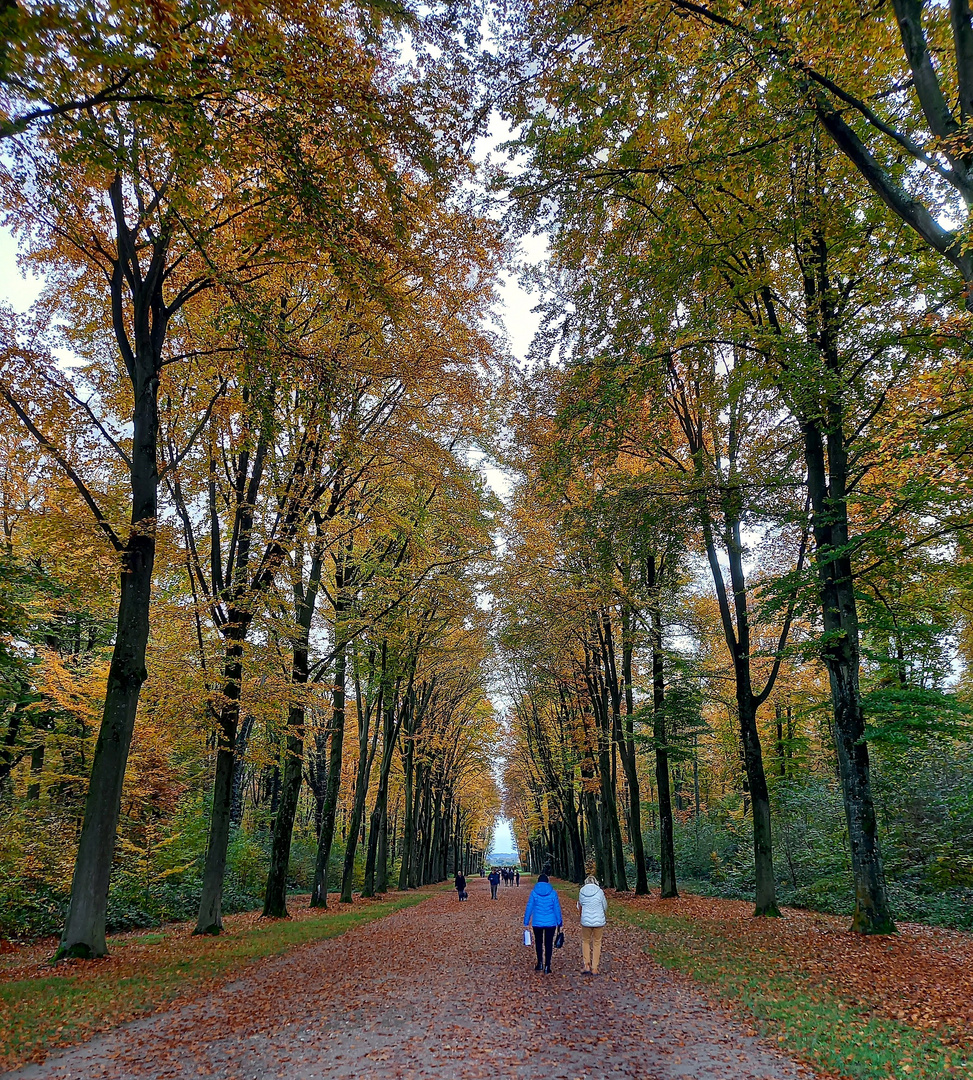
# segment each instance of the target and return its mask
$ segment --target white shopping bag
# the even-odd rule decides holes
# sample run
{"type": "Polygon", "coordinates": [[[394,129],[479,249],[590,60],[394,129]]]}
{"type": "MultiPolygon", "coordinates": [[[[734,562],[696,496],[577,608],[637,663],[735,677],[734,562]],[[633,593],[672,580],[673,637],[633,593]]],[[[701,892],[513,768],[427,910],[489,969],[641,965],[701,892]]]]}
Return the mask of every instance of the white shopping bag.
{"type": "Polygon", "coordinates": [[[524,928],[524,945],[529,947],[532,945],[531,932],[529,928],[524,928]]]}

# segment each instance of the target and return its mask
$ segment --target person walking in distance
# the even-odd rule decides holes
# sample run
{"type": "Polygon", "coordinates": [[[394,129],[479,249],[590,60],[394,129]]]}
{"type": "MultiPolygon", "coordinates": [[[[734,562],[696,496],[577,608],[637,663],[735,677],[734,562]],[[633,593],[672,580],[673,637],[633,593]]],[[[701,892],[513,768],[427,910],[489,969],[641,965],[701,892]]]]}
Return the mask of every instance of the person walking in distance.
{"type": "Polygon", "coordinates": [[[520,873],[519,869],[515,870],[516,887],[519,887],[520,877],[520,873]]]}
{"type": "Polygon", "coordinates": [[[490,883],[491,891],[491,899],[495,900],[498,898],[497,893],[498,887],[501,879],[498,871],[495,867],[491,872],[488,879],[490,883]]]}
{"type": "Polygon", "coordinates": [[[603,935],[607,919],[607,899],[595,876],[589,874],[579,893],[578,907],[580,914],[583,972],[598,975],[603,935]]]}
{"type": "Polygon", "coordinates": [[[458,894],[458,899],[461,901],[467,899],[467,894],[466,887],[467,885],[465,876],[461,870],[458,870],[455,876],[454,886],[458,894]]]}
{"type": "Polygon", "coordinates": [[[525,929],[532,924],[537,962],[534,970],[551,974],[551,963],[555,933],[563,924],[562,914],[557,891],[550,885],[547,874],[542,873],[529,896],[525,910],[524,923],[525,929]]]}

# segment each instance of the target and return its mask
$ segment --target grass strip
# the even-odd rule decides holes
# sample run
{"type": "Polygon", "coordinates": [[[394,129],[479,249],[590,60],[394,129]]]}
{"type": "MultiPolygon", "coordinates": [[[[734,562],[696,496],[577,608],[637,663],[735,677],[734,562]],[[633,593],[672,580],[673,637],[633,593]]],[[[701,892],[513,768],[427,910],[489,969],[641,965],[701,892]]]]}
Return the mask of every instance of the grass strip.
{"type": "Polygon", "coordinates": [[[752,1016],[760,1033],[776,1040],[781,1049],[819,1071],[856,1080],[941,1080],[973,1077],[973,1065],[962,1048],[896,1020],[877,1014],[829,989],[815,984],[789,961],[770,950],[755,952],[714,923],[704,923],[678,916],[663,916],[627,908],[624,903],[613,905],[613,913],[653,936],[645,951],[666,968],[682,972],[717,990],[720,996],[736,1003],[752,1016]]]}
{"type": "Polygon", "coordinates": [[[231,931],[218,937],[191,937],[185,932],[111,941],[112,954],[104,960],[72,961],[46,975],[0,982],[0,1071],[43,1058],[53,1049],[79,1042],[93,1033],[151,1012],[218,979],[240,973],[249,963],[284,953],[309,942],[332,938],[428,899],[430,892],[421,890],[386,901],[375,901],[291,920],[262,920],[239,931],[231,931]]]}

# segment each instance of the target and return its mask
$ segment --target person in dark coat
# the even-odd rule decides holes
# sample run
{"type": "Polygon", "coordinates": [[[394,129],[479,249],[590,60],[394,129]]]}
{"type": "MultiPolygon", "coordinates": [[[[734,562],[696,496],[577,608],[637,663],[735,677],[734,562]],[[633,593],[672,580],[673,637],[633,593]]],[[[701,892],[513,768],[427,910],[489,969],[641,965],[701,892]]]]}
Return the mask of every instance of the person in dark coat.
{"type": "Polygon", "coordinates": [[[501,879],[500,874],[496,868],[494,868],[488,878],[491,888],[491,899],[496,900],[498,887],[501,879]]]}
{"type": "Polygon", "coordinates": [[[533,924],[534,940],[537,962],[534,970],[551,974],[551,963],[555,933],[563,924],[563,920],[558,895],[549,882],[547,874],[542,873],[528,898],[524,918],[524,928],[533,924]]]}
{"type": "Polygon", "coordinates": [[[455,876],[454,882],[454,886],[458,894],[458,899],[461,901],[467,899],[466,885],[467,885],[465,876],[462,871],[458,871],[455,876]]]}
{"type": "Polygon", "coordinates": [[[516,887],[519,887],[520,875],[519,869],[518,868],[515,872],[516,887]]]}

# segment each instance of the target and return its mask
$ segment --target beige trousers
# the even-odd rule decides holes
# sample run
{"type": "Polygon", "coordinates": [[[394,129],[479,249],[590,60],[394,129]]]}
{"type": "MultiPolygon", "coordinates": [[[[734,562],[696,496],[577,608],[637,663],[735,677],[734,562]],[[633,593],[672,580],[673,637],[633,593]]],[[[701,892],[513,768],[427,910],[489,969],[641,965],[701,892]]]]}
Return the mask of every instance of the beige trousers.
{"type": "Polygon", "coordinates": [[[601,926],[592,927],[582,926],[581,931],[582,951],[584,968],[594,973],[598,973],[604,931],[605,927],[601,926]]]}

